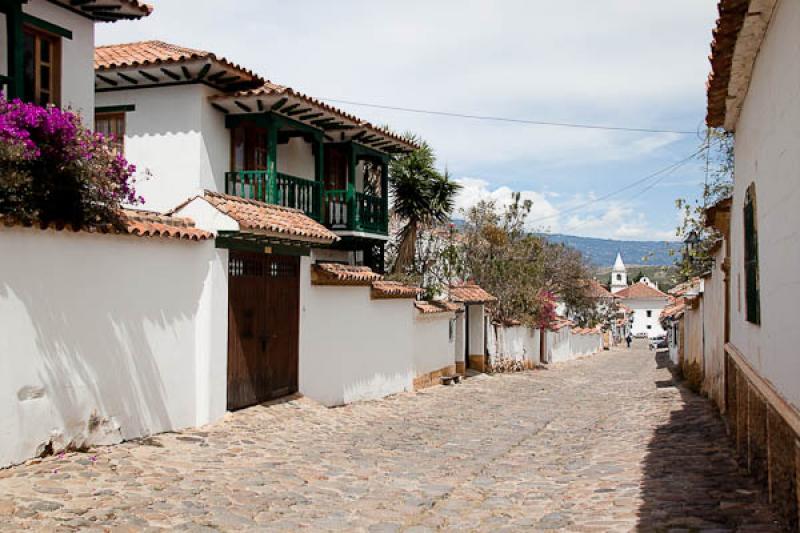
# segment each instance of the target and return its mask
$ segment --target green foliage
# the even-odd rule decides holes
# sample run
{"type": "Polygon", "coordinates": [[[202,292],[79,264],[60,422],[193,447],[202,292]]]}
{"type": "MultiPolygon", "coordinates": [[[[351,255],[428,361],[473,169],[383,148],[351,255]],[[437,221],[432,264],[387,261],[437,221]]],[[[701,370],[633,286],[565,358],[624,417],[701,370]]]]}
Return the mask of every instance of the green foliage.
{"type": "Polygon", "coordinates": [[[566,303],[568,308],[585,309],[591,305],[585,290],[585,281],[588,277],[588,268],[580,253],[564,245],[551,243],[526,231],[526,220],[532,208],[531,200],[521,201],[520,193],[515,193],[510,204],[501,212],[494,202],[482,201],[466,212],[466,224],[462,236],[463,278],[473,280],[499,298],[494,317],[502,321],[514,319],[530,325],[547,325],[553,314],[553,294],[566,303]]]}
{"type": "Polygon", "coordinates": [[[389,257],[391,262],[390,270],[396,275],[402,275],[418,271],[420,266],[416,262],[418,240],[422,231],[448,221],[454,207],[455,196],[461,187],[451,179],[447,172],[442,174],[436,168],[436,157],[430,145],[408,133],[407,138],[421,147],[408,154],[393,159],[390,164],[390,188],[393,199],[392,215],[401,225],[396,249],[390,251],[389,257]]]}
{"type": "Polygon", "coordinates": [[[681,279],[685,280],[707,272],[711,266],[711,249],[721,237],[718,233],[704,224],[704,209],[730,196],[733,190],[734,154],[734,139],[732,134],[721,130],[708,130],[706,138],[698,157],[702,158],[707,166],[707,179],[703,189],[702,202],[690,202],[682,198],[676,199],[676,208],[682,213],[682,220],[676,231],[676,235],[687,241],[691,241],[675,256],[681,279]]]}

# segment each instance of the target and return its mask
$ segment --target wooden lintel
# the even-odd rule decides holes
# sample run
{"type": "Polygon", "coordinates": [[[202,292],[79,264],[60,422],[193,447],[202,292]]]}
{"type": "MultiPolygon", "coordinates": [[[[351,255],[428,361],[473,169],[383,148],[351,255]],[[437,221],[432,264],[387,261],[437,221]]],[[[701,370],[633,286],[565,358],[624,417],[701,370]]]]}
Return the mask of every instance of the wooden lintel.
{"type": "Polygon", "coordinates": [[[96,74],[96,77],[107,84],[114,86],[115,86],[119,85],[117,81],[110,78],[101,74],[96,74]]]}
{"type": "Polygon", "coordinates": [[[198,73],[196,79],[198,80],[202,80],[207,75],[210,70],[212,66],[212,64],[210,63],[206,63],[201,69],[198,73]]]}
{"type": "Polygon", "coordinates": [[[166,68],[162,67],[159,69],[166,75],[172,79],[176,81],[181,80],[181,76],[174,72],[166,68]]]}
{"type": "Polygon", "coordinates": [[[320,112],[314,112],[316,113],[312,113],[298,117],[298,120],[308,120],[320,117],[324,115],[324,113],[320,112]]]}
{"type": "Polygon", "coordinates": [[[143,70],[139,70],[138,73],[144,78],[152,82],[157,83],[160,81],[160,78],[151,74],[148,72],[143,70]]]}
{"type": "Polygon", "coordinates": [[[119,72],[117,74],[119,78],[132,84],[137,85],[138,85],[139,81],[132,77],[126,74],[119,72]]]}
{"type": "Polygon", "coordinates": [[[249,113],[252,112],[252,108],[249,106],[235,99],[234,103],[235,105],[244,111],[249,113]]]}
{"type": "Polygon", "coordinates": [[[271,110],[275,111],[280,109],[288,100],[288,98],[286,97],[282,97],[284,98],[281,98],[277,101],[271,106],[271,110]]]}
{"type": "Polygon", "coordinates": [[[213,108],[218,110],[224,113],[225,114],[229,114],[229,110],[222,106],[216,103],[213,103],[212,101],[211,105],[213,108]]]}

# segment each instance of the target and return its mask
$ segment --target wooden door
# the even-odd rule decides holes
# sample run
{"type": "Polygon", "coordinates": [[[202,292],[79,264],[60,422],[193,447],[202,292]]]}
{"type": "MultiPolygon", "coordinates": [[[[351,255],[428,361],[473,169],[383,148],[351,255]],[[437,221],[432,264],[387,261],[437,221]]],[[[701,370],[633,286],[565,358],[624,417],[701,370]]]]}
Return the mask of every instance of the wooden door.
{"type": "Polygon", "coordinates": [[[299,319],[299,258],[231,251],[229,265],[228,389],[227,406],[229,410],[238,409],[296,392],[297,385],[299,319]]]}
{"type": "Polygon", "coordinates": [[[325,177],[324,181],[326,189],[331,190],[343,190],[347,188],[348,176],[347,177],[348,167],[347,155],[341,146],[325,145],[324,152],[324,163],[325,169],[324,173],[325,177]]]}

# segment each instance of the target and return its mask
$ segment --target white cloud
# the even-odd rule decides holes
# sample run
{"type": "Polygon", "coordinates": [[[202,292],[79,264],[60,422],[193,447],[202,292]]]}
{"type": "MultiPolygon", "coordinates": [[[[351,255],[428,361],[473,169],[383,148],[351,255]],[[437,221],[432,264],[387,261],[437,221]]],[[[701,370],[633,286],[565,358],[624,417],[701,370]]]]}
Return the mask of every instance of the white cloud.
{"type": "Polygon", "coordinates": [[[582,195],[575,195],[558,205],[554,205],[547,197],[553,197],[548,191],[541,192],[529,190],[515,191],[509,187],[503,186],[491,189],[490,182],[484,179],[466,177],[455,179],[462,187],[456,200],[456,212],[460,214],[482,200],[494,201],[500,209],[510,204],[512,192],[520,192],[522,200],[529,199],[534,203],[529,218],[529,230],[569,234],[589,237],[610,238],[624,240],[675,240],[674,231],[670,229],[656,228],[651,225],[645,213],[631,205],[626,205],[616,201],[595,201],[596,195],[592,192],[582,195]],[[580,208],[591,201],[592,205],[580,208]]]}

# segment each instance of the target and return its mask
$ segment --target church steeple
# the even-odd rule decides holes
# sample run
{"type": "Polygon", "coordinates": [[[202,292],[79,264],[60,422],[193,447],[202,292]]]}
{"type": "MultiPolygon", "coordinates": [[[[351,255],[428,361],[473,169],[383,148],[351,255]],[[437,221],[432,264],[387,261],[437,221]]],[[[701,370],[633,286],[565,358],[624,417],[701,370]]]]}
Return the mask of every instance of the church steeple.
{"type": "Polygon", "coordinates": [[[627,270],[622,259],[621,254],[618,252],[614,265],[612,269],[611,285],[610,287],[612,294],[620,291],[624,289],[628,286],[627,279],[627,270]]]}

